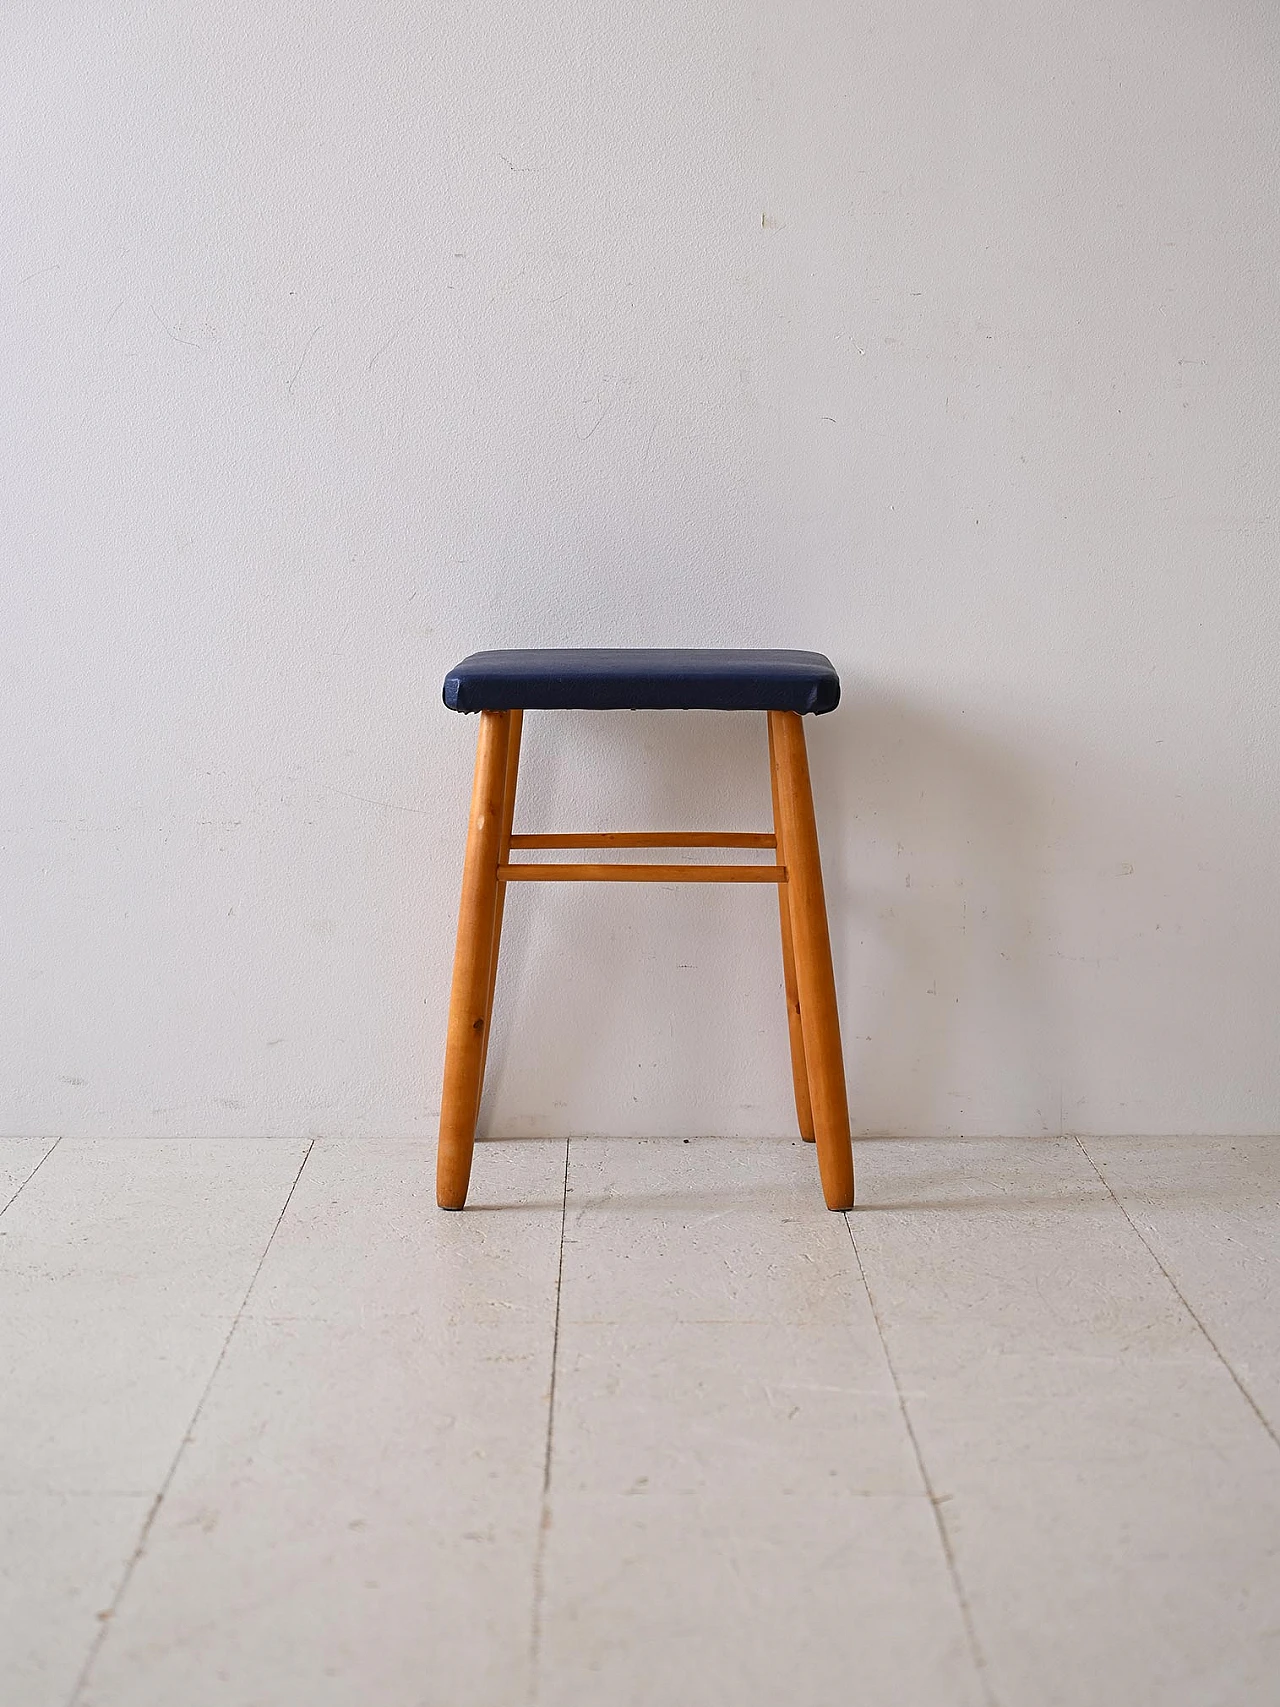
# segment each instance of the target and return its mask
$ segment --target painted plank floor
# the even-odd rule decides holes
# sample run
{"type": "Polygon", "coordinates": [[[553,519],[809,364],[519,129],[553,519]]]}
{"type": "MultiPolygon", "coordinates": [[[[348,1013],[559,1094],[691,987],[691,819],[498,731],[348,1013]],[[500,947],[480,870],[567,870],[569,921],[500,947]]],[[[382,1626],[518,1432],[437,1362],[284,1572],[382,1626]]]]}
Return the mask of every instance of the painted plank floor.
{"type": "Polygon", "coordinates": [[[822,1210],[812,1149],[789,1141],[521,1141],[483,1145],[467,1214],[435,1212],[431,1148],[410,1142],[0,1142],[0,1701],[7,1707],[701,1707],[1144,1707],[1273,1707],[1280,1687],[1280,1138],[860,1142],[860,1208],[844,1218],[822,1210]]]}

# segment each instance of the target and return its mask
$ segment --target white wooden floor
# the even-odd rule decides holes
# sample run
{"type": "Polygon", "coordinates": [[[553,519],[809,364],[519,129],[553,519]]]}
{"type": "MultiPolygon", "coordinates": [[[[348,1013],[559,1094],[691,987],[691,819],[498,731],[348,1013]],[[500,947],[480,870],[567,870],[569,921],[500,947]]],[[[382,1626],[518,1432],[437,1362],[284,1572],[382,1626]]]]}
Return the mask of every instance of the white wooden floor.
{"type": "Polygon", "coordinates": [[[944,1707],[1276,1707],[1280,1692],[1280,1140],[867,1141],[857,1146],[862,1207],[845,1218],[822,1209],[812,1149],[790,1141],[523,1141],[482,1146],[467,1214],[435,1211],[431,1148],[412,1142],[0,1142],[0,1702],[11,1707],[944,1707]]]}

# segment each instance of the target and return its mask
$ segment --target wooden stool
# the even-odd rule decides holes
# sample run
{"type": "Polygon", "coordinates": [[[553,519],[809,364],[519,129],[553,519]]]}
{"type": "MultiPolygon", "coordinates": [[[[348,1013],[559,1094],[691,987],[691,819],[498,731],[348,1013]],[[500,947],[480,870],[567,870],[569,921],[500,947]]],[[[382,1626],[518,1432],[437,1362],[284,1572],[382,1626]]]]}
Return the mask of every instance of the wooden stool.
{"type": "Polygon", "coordinates": [[[467,1193],[492,1013],[505,887],[513,881],[769,882],[778,884],[783,962],[796,1110],[802,1137],[815,1143],[826,1206],[843,1211],[854,1203],[853,1165],[838,1013],[802,714],[831,712],[839,702],[839,678],[825,655],[777,650],[592,650],[485,651],[464,659],[445,679],[444,703],[455,711],[481,715],[450,1004],[438,1152],[437,1197],[441,1208],[462,1209],[467,1193]],[[522,835],[512,833],[523,712],[530,709],[657,709],[761,710],[767,713],[774,833],[641,832],[522,835]],[[772,864],[660,865],[511,863],[512,848],[656,848],[711,847],[777,849],[772,864]]]}

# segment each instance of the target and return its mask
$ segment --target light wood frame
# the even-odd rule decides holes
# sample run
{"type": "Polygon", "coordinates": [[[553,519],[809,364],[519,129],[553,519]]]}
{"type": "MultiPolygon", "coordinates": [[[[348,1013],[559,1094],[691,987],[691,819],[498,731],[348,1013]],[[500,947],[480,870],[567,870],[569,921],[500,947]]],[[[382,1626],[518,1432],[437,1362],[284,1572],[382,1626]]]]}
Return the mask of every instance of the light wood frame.
{"type": "Polygon", "coordinates": [[[854,1178],[844,1065],[817,834],[802,716],[791,712],[767,712],[774,832],[601,832],[534,835],[512,833],[523,713],[515,710],[481,712],[450,1003],[437,1165],[437,1199],[441,1208],[462,1209],[466,1200],[491,1026],[506,886],[515,881],[713,882],[772,883],[778,886],[783,971],[797,1120],[802,1137],[815,1143],[824,1199],[833,1211],[854,1206],[854,1178]],[[511,849],[598,849],[671,847],[775,849],[775,861],[767,864],[633,865],[601,863],[557,864],[510,860],[511,849]]]}

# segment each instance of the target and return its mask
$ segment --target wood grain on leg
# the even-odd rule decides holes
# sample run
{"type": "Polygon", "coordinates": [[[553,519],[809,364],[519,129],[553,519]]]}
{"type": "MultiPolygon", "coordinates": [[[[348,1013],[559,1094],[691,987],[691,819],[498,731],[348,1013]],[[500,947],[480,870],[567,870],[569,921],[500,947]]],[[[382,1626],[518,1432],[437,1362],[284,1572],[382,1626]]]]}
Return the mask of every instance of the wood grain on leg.
{"type": "MultiPolygon", "coordinates": [[[[500,867],[508,862],[514,816],[523,714],[523,710],[515,709],[508,714],[510,719],[505,776],[504,796],[498,858],[500,867]]],[[[499,883],[496,893],[488,994],[486,1002],[481,1064],[476,1096],[478,1118],[490,1040],[506,889],[506,885],[499,883]]]]}
{"type": "Polygon", "coordinates": [[[780,814],[808,1083],[824,1198],[830,1210],[851,1208],[855,1199],[847,1097],[836,996],[817,836],[802,717],[794,712],[769,712],[774,742],[780,814]]]}
{"type": "Polygon", "coordinates": [[[511,715],[503,710],[481,712],[476,765],[464,868],[447,1037],[437,1165],[437,1200],[441,1208],[460,1209],[465,1203],[474,1142],[479,1086],[483,1068],[491,976],[511,715]]]}
{"type": "MultiPolygon", "coordinates": [[[[795,1107],[801,1136],[808,1142],[814,1142],[814,1130],[808,1083],[803,1029],[794,955],[790,889],[788,883],[778,885],[782,956],[795,1107]]],[[[769,759],[774,825],[778,864],[786,866],[785,838],[779,803],[779,790],[773,725],[771,718],[768,725],[769,739],[769,759]]]]}

